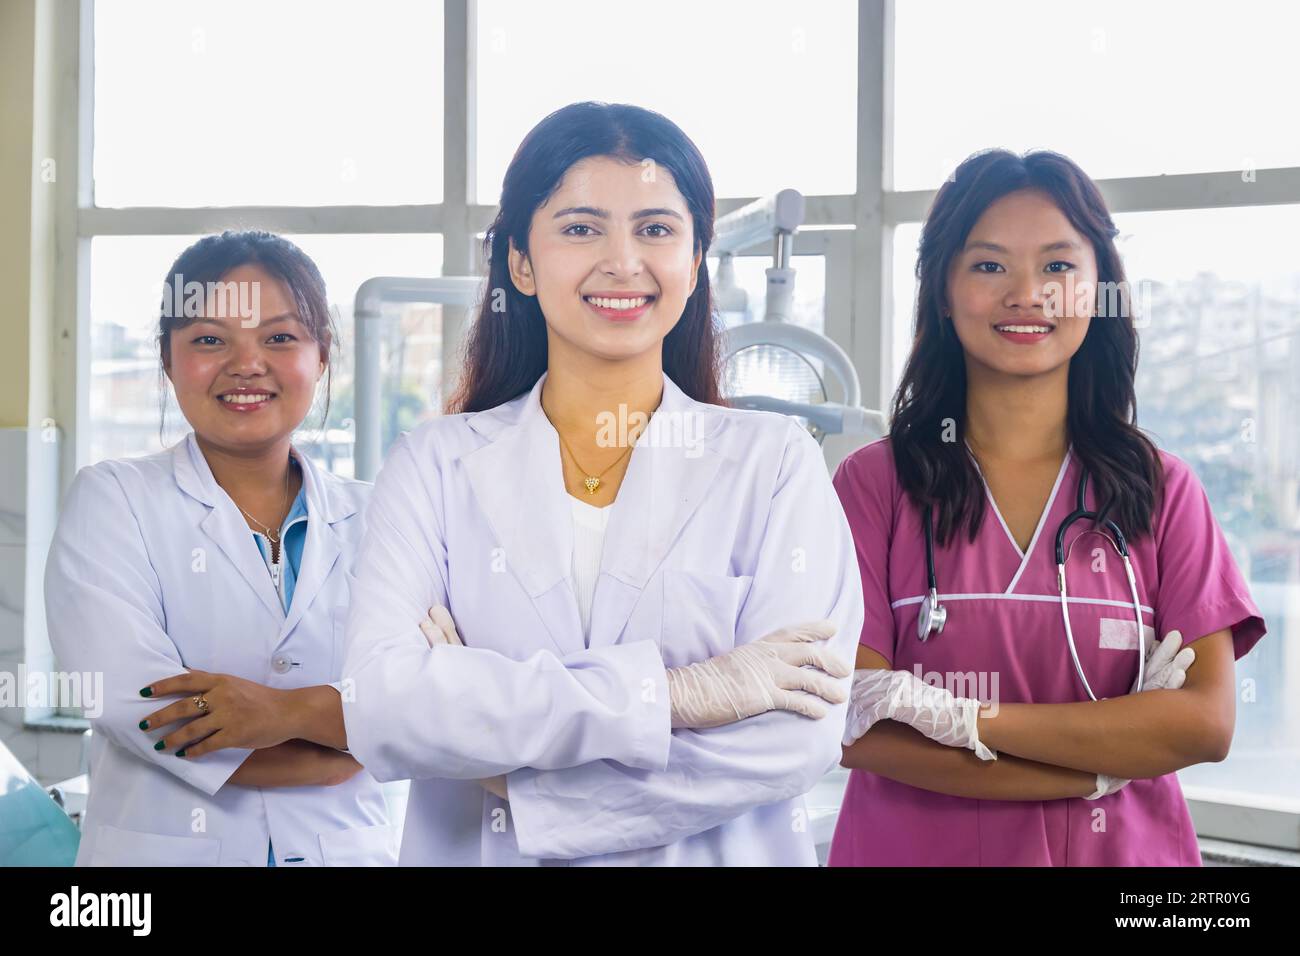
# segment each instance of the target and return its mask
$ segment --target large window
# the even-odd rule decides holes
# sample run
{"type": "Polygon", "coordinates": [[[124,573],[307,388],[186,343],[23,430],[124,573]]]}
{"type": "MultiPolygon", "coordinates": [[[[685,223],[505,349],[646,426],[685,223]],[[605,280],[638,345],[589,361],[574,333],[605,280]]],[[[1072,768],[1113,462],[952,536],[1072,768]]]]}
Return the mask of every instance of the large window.
{"type": "Polygon", "coordinates": [[[496,203],[505,169],[523,135],[545,115],[573,101],[588,100],[632,103],[661,112],[682,127],[707,158],[719,196],[758,196],[791,186],[811,195],[854,192],[857,7],[851,0],[829,0],[793,5],[786,0],[669,0],[651,5],[590,0],[567,0],[560,16],[555,5],[521,0],[481,0],[477,5],[477,202],[496,203]]]}
{"type": "Polygon", "coordinates": [[[1175,4],[1095,0],[1086,4],[1004,0],[993,4],[943,0],[907,0],[896,4],[894,141],[896,189],[935,189],[968,154],[987,147],[1050,148],[1070,156],[1095,178],[1300,166],[1300,131],[1290,117],[1300,85],[1300,59],[1294,55],[1294,38],[1300,29],[1300,7],[1263,0],[1236,0],[1229,9],[1219,2],[1188,0],[1175,4]]]}
{"type": "Polygon", "coordinates": [[[384,204],[440,202],[442,198],[442,6],[440,2],[281,0],[271,4],[252,0],[99,0],[95,5],[94,177],[96,205],[107,207],[384,204]]]}

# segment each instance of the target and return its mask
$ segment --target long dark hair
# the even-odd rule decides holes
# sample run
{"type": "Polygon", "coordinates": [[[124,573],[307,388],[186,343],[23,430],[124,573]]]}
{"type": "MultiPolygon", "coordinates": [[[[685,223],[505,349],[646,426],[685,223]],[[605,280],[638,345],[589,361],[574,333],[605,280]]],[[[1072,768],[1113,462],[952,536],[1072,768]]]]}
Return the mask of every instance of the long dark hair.
{"type": "Polygon", "coordinates": [[[1046,194],[1094,248],[1098,270],[1097,312],[1081,345],[1069,364],[1067,430],[1073,451],[1087,471],[1100,517],[1113,519],[1128,538],[1151,532],[1155,503],[1163,484],[1163,472],[1155,445],[1136,425],[1135,378],[1139,348],[1124,271],[1114,240],[1118,232],[1095,184],[1073,161],[1052,151],[1033,151],[1020,156],[1005,150],[988,150],[967,158],[938,192],[923,227],[916,273],[919,282],[912,349],[893,403],[890,437],[898,480],[916,507],[933,507],[937,541],[947,542],[964,526],[973,542],[984,516],[985,498],[980,477],[965,445],[967,380],[963,349],[950,319],[943,316],[948,271],[980,216],[994,201],[1017,190],[1036,189],[1046,194]],[[943,433],[949,418],[955,426],[955,442],[943,433]]]}
{"type": "MultiPolygon", "coordinates": [[[[328,419],[332,378],[331,354],[336,346],[337,338],[327,299],[325,284],[317,266],[298,246],[281,236],[262,230],[226,231],[218,235],[204,236],[185,249],[168,270],[160,312],[157,340],[160,360],[160,378],[170,363],[171,332],[193,323],[197,317],[185,315],[172,291],[192,283],[220,282],[232,270],[243,265],[256,264],[284,282],[291,292],[300,320],[319,347],[322,362],[326,365],[325,400],[322,422],[328,419]]],[[[162,393],[164,417],[166,394],[162,393]]],[[[159,429],[161,439],[165,420],[159,429]]]]}
{"type": "Polygon", "coordinates": [[[545,321],[536,297],[521,294],[510,279],[508,258],[510,243],[526,255],[532,214],[551,197],[570,167],[589,156],[608,156],[635,164],[647,160],[670,172],[693,218],[695,248],[701,255],[695,290],[686,302],[681,318],[665,338],[662,347],[663,370],[682,391],[701,403],[725,404],[721,397],[717,318],[713,308],[706,255],[713,238],[715,203],[713,183],[702,155],[682,130],[662,115],[633,105],[580,102],[561,108],[543,119],[522,141],[505,174],[499,212],[485,235],[484,250],[489,263],[487,289],[477,317],[467,334],[462,368],[456,390],[447,404],[448,413],[480,411],[500,405],[530,390],[547,368],[548,351],[545,321]]]}

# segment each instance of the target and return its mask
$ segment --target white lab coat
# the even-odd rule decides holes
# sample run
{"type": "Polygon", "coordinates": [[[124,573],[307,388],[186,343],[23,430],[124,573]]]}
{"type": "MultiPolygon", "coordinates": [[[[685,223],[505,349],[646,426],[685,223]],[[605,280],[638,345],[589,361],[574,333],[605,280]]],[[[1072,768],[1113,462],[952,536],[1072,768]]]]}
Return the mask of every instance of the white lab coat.
{"type": "Polygon", "coordinates": [[[565,860],[585,864],[815,864],[815,848],[802,796],[840,760],[845,704],[818,722],[789,712],[771,712],[713,730],[671,730],[665,669],[708,659],[788,624],[829,617],[839,628],[829,647],[851,666],[863,621],[862,589],[851,534],[817,444],[794,420],[776,414],[720,408],[691,401],[665,374],[662,402],[632,457],[609,519],[587,643],[571,579],[572,525],[556,433],[539,406],[544,376],[529,393],[488,411],[439,418],[400,438],[388,455],[371,498],[348,618],[344,714],[351,749],[379,780],[412,778],[400,859],[401,864],[532,865],[565,860]],[[467,647],[429,646],[416,625],[435,602],[448,606],[467,647]],[[484,791],[474,779],[507,773],[508,803],[484,791]]]}
{"type": "Polygon", "coordinates": [[[159,733],[138,730],[138,721],[178,697],[141,698],[139,688],[191,668],[230,674],[282,689],[336,683],[342,664],[343,626],[348,594],[347,561],[356,552],[369,485],[332,476],[295,451],[307,489],[308,529],[292,604],[285,614],[258,546],[238,508],[216,482],[192,433],[168,451],[146,457],[102,462],[79,471],[65,502],[46,566],[45,589],[49,634],[61,670],[103,673],[102,715],[93,721],[89,795],[77,865],[267,865],[268,840],[273,842],[278,866],[396,863],[396,840],[379,783],[363,770],[341,785],[266,788],[223,785],[252,750],[231,748],[188,759],[152,749],[159,733]]]}

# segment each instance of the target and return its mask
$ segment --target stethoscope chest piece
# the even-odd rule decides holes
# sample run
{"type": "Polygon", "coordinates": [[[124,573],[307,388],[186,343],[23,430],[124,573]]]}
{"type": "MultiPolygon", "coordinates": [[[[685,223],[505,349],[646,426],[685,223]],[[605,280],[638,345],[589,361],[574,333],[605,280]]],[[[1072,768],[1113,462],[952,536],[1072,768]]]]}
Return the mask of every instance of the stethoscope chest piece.
{"type": "Polygon", "coordinates": [[[947,608],[938,603],[937,590],[931,590],[922,601],[918,621],[918,636],[921,642],[925,642],[932,633],[941,633],[945,625],[947,614],[947,608]]]}

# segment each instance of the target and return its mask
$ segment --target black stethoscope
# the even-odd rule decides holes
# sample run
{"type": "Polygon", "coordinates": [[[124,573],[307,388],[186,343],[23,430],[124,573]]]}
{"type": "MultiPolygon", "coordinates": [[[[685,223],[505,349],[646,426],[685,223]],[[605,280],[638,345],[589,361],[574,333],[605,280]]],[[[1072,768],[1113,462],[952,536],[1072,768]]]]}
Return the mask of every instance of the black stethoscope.
{"type": "MultiPolygon", "coordinates": [[[[1088,473],[1083,471],[1076,489],[1076,509],[1059,524],[1055,538],[1055,557],[1062,618],[1069,647],[1076,671],[1091,700],[1098,700],[1089,684],[1078,656],[1068,613],[1068,597],[1065,574],[1065,566],[1068,555],[1065,548],[1065,536],[1072,524],[1081,519],[1097,520],[1097,513],[1087,510],[1085,502],[1088,473]]],[[[926,505],[923,516],[927,573],[928,594],[923,598],[918,616],[918,637],[921,642],[927,641],[931,634],[942,632],[947,620],[947,610],[938,600],[937,581],[934,557],[932,508],[926,505]]],[[[1107,519],[1101,524],[1113,537],[1103,534],[1122,559],[1131,594],[1137,628],[1138,674],[1135,687],[1140,689],[1143,683],[1145,653],[1140,603],[1126,539],[1122,531],[1113,520],[1107,519]]]]}

